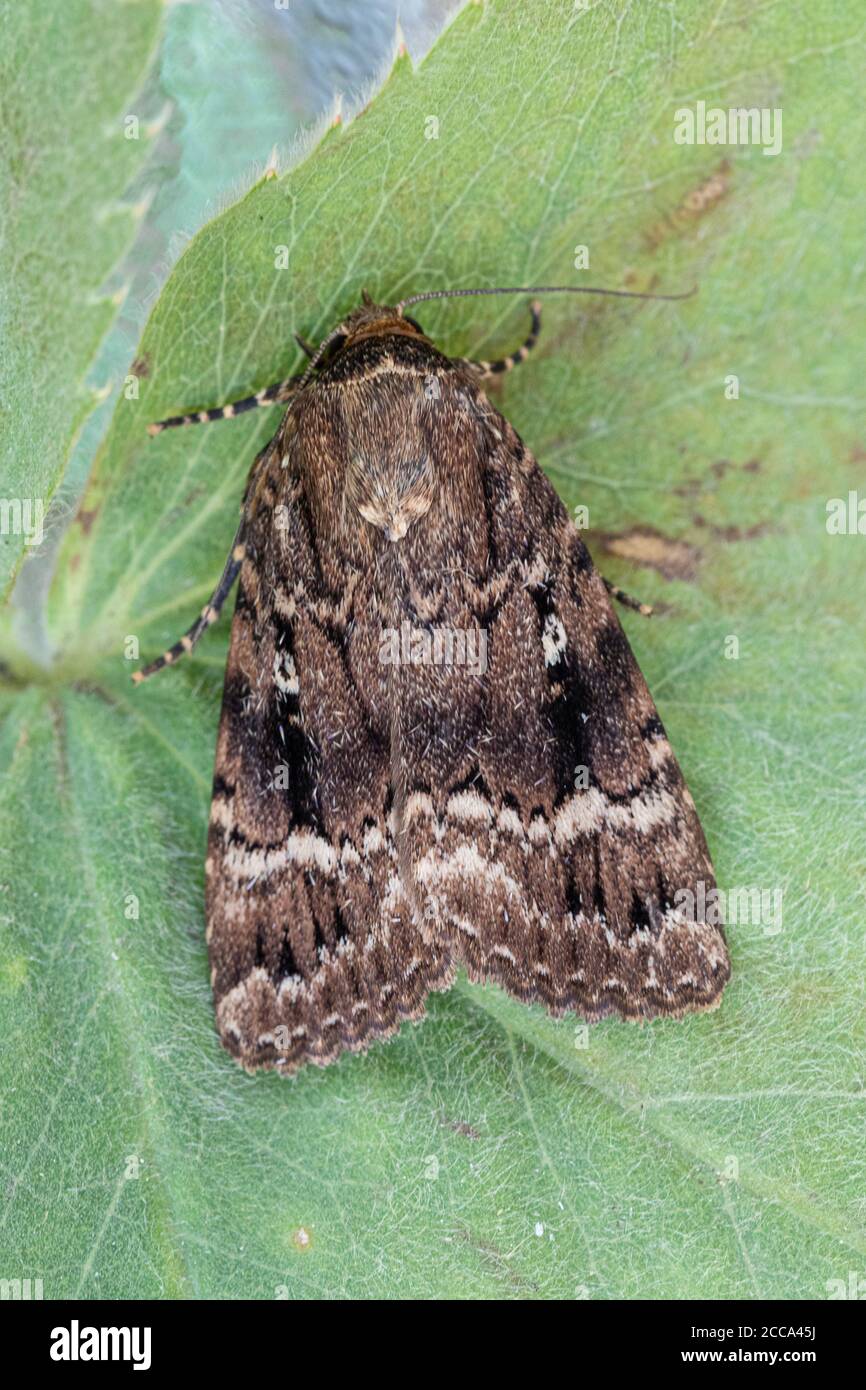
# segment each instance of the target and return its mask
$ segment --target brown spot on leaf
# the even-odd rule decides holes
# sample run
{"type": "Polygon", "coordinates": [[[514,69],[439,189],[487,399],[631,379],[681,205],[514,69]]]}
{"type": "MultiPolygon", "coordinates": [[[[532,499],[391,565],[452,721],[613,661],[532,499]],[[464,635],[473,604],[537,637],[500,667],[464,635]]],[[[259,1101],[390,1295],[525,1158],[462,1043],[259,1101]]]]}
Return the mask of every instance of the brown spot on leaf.
{"type": "Polygon", "coordinates": [[[681,200],[677,207],[654,224],[646,234],[646,239],[651,249],[656,249],[665,241],[683,232],[714,208],[729,191],[731,166],[726,158],[719,164],[714,172],[681,200]]]}
{"type": "Polygon", "coordinates": [[[99,508],[88,510],[81,508],[77,515],[76,520],[81,527],[85,535],[89,535],[94,522],[98,515],[99,508]]]}
{"type": "MultiPolygon", "coordinates": [[[[732,469],[752,474],[760,473],[763,465],[758,458],[754,457],[739,465],[726,457],[712,461],[709,465],[708,472],[713,478],[722,480],[732,469]]],[[[712,489],[712,483],[704,476],[686,477],[672,489],[674,495],[682,497],[693,497],[712,489]]]]}
{"type": "Polygon", "coordinates": [[[723,526],[709,521],[697,512],[692,519],[695,526],[699,528],[708,530],[715,538],[730,542],[738,542],[748,540],[762,536],[770,532],[772,528],[769,522],[760,522],[748,527],[743,527],[732,525],[723,526]]]}
{"type": "Polygon", "coordinates": [[[451,1119],[443,1114],[440,1118],[441,1125],[450,1129],[455,1133],[474,1141],[481,1139],[481,1134],[475,1127],[468,1123],[451,1119]]]}
{"type": "Polygon", "coordinates": [[[130,369],[131,373],[141,379],[145,379],[149,377],[151,368],[150,363],[150,357],[146,354],[142,354],[133,361],[130,369]]]}
{"type": "Polygon", "coordinates": [[[698,548],[687,542],[666,536],[652,527],[640,525],[621,532],[605,533],[598,537],[607,553],[657,571],[668,580],[691,580],[695,578],[701,554],[698,548]]]}
{"type": "Polygon", "coordinates": [[[686,498],[696,496],[705,491],[705,485],[703,480],[699,478],[685,478],[682,482],[672,488],[674,495],[686,498]]]}
{"type": "Polygon", "coordinates": [[[455,1238],[464,1243],[477,1252],[482,1262],[499,1281],[529,1295],[537,1291],[538,1287],[536,1281],[527,1280],[511,1263],[511,1256],[506,1254],[491,1241],[475,1235],[467,1226],[458,1226],[455,1231],[455,1238]]]}

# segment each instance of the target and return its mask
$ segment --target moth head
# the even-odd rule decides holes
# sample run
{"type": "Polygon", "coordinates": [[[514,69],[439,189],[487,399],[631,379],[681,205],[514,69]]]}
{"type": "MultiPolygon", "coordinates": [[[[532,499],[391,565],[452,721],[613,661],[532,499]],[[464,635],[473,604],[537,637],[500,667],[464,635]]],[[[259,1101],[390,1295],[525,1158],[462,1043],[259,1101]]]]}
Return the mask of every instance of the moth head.
{"type": "Polygon", "coordinates": [[[394,333],[412,337],[425,337],[422,328],[416,320],[400,313],[396,307],[374,303],[365,292],[363,304],[347,316],[343,324],[345,335],[339,345],[339,351],[349,347],[364,339],[394,333]]]}
{"type": "Polygon", "coordinates": [[[411,526],[427,513],[433,501],[435,481],[433,468],[428,456],[403,457],[383,452],[374,456],[366,456],[356,452],[350,459],[346,482],[348,499],[364,519],[382,532],[390,542],[401,541],[411,526]]]}

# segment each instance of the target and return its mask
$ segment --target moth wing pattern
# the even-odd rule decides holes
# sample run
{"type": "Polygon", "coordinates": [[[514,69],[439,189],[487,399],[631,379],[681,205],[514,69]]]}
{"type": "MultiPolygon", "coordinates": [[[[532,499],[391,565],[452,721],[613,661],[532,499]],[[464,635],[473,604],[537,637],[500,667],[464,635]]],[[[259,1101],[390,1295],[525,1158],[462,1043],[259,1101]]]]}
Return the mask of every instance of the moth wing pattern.
{"type": "Polygon", "coordinates": [[[438,462],[463,499],[442,498],[444,510],[470,517],[456,554],[454,531],[431,510],[421,547],[400,550],[402,615],[409,626],[486,633],[486,670],[449,665],[404,665],[399,672],[404,847],[419,895],[473,981],[494,981],[520,1000],[542,1002],[555,1016],[572,1009],[589,1022],[611,1014],[639,1020],[717,1007],[731,969],[722,927],[701,919],[699,907],[716,882],[700,822],[649,691],[587,549],[562,502],[510,424],[492,406],[476,383],[459,370],[443,381],[436,407],[445,411],[447,455],[438,462]]]}
{"type": "Polygon", "coordinates": [[[206,864],[207,933],[219,1032],[242,1065],[293,1071],[307,1061],[325,1065],[345,1049],[358,1051],[423,1014],[428,992],[448,988],[460,962],[474,981],[493,981],[519,999],[595,1021],[609,1014],[643,1020],[717,1007],[731,970],[723,929],[701,915],[716,883],[696,810],[606,589],[566,509],[520,438],[482,391],[479,378],[502,365],[451,360],[376,306],[357,311],[372,323],[384,314],[395,335],[356,320],[356,346],[323,365],[314,383],[293,400],[274,439],[255,463],[245,499],[240,580],[225,681],[206,864]]]}
{"type": "Polygon", "coordinates": [[[366,647],[369,625],[357,620],[371,600],[362,582],[350,583],[321,546],[302,478],[289,463],[290,414],[251,476],[247,502],[247,538],[231,634],[217,747],[206,865],[207,936],[219,1034],[228,1050],[249,1070],[264,1067],[291,1073],[308,1060],[324,1066],[345,1050],[359,1051],[423,1013],[427,993],[450,985],[454,969],[447,949],[423,938],[401,885],[393,830],[390,753],[387,725],[379,692],[355,679],[355,668],[376,671],[373,655],[366,647]]]}

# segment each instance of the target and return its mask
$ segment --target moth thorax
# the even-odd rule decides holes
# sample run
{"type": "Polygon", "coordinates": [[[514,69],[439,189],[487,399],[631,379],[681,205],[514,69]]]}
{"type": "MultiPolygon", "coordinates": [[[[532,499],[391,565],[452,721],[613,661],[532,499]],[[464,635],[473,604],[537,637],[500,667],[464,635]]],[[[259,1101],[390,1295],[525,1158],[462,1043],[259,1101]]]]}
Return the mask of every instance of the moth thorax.
{"type": "Polygon", "coordinates": [[[347,472],[347,492],[349,500],[365,520],[382,531],[388,540],[395,542],[403,538],[412,524],[425,515],[433,500],[435,479],[432,465],[428,456],[404,457],[384,451],[375,455],[355,453],[351,458],[347,472]]]}

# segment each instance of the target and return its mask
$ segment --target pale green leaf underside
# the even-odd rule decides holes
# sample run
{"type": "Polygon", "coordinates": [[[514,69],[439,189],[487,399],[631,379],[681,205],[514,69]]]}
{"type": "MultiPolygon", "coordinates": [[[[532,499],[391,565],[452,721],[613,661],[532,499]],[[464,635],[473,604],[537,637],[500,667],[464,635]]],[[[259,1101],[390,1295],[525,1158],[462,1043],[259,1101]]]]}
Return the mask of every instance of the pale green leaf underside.
{"type": "MultiPolygon", "coordinates": [[[[137,402],[121,401],[57,575],[51,616],[64,656],[46,688],[8,693],[0,749],[8,770],[0,802],[2,1126],[4,1270],[44,1277],[46,1295],[330,1297],[817,1297],[864,1264],[863,1071],[864,754],[859,687],[863,538],[827,535],[824,502],[863,480],[863,387],[857,360],[863,191],[851,154],[866,132],[852,101],[865,55],[855,22],[830,3],[802,7],[597,5],[588,16],[547,0],[504,0],[464,11],[416,74],[402,62],[362,119],[332,134],[287,177],[261,184],[197,236],[167,284],[141,344],[151,369],[137,402]],[[588,1034],[463,981],[391,1044],[295,1079],[244,1076],[219,1049],[213,1028],[202,925],[202,864],[225,623],[186,667],[133,691],[121,641],[132,632],[155,654],[194,616],[221,566],[250,457],[277,420],[248,419],[145,442],[145,422],[180,407],[213,404],[277,378],[294,364],[291,330],[321,336],[366,287],[384,297],[446,284],[589,279],[571,266],[576,244],[590,244],[592,283],[701,287],[686,305],[621,306],[609,301],[549,301],[543,343],[497,398],[570,503],[587,503],[595,537],[643,523],[700,549],[694,581],[677,582],[605,557],[606,572],[667,611],[628,630],[696,796],[722,883],[784,890],[782,932],[733,927],[734,978],[719,1014],[637,1028],[608,1021],[588,1034]],[[674,146],[673,110],[696,101],[784,108],[784,153],[674,146]],[[727,154],[728,195],[704,217],[666,220],[727,154]],[[274,270],[275,245],[289,245],[291,270],[274,270]],[[740,376],[740,400],[724,400],[724,376],[740,376]],[[724,659],[725,636],[739,637],[739,660],[724,659]],[[423,138],[427,116],[439,116],[440,139],[423,138]]],[[[524,333],[525,305],[483,300],[425,310],[420,319],[451,352],[507,350],[524,333]]]]}
{"type": "MultiPolygon", "coordinates": [[[[3,265],[0,290],[0,495],[47,510],[75,437],[97,400],[95,386],[85,382],[99,347],[119,308],[106,282],[131,243],[138,221],[135,209],[122,202],[124,192],[147,158],[152,141],[139,111],[138,139],[126,138],[125,118],[136,113],[135,99],[154,52],[162,6],[160,0],[66,0],[63,6],[4,1],[0,6],[0,231],[3,265]]],[[[28,547],[25,531],[18,526],[0,533],[0,596],[4,595],[28,547]]],[[[32,541],[36,512],[24,511],[24,524],[32,541]]]]}

